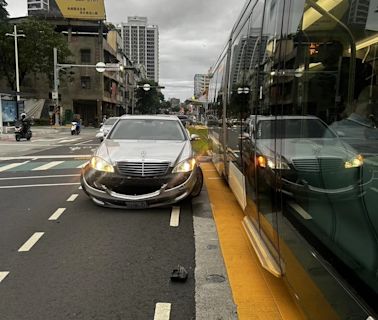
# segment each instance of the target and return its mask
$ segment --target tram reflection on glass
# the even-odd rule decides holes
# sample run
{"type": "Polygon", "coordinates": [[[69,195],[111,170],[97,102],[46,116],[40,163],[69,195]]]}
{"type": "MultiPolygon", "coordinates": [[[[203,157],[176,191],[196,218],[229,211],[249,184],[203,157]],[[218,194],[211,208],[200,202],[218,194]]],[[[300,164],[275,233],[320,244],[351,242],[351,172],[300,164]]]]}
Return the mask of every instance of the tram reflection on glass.
{"type": "Polygon", "coordinates": [[[210,70],[207,118],[212,120],[209,132],[212,148],[212,159],[218,171],[228,182],[245,214],[243,224],[246,232],[264,254],[260,262],[272,274],[285,279],[293,295],[309,319],[361,319],[376,318],[378,311],[378,209],[378,87],[377,79],[378,61],[378,0],[249,0],[245,5],[230,34],[224,49],[210,70]]]}

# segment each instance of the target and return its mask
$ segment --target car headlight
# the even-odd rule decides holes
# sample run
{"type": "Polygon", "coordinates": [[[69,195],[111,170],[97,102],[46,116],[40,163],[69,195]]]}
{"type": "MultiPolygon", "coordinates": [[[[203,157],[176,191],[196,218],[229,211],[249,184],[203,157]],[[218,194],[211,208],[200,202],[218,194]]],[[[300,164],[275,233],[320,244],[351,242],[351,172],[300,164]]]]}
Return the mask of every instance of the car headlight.
{"type": "Polygon", "coordinates": [[[190,158],[181,162],[173,169],[172,173],[185,173],[190,172],[194,170],[196,165],[196,161],[194,158],[190,158]]]}
{"type": "Polygon", "coordinates": [[[90,163],[91,167],[96,170],[110,173],[114,173],[114,167],[109,163],[103,159],[95,156],[96,157],[92,157],[90,163]]]}
{"type": "Polygon", "coordinates": [[[358,155],[348,161],[346,161],[344,165],[346,169],[352,168],[356,168],[362,166],[363,164],[363,159],[362,155],[358,155]]]}
{"type": "Polygon", "coordinates": [[[268,167],[272,169],[284,170],[288,170],[291,168],[290,167],[285,160],[277,158],[277,159],[272,158],[263,156],[258,156],[257,159],[257,163],[259,167],[264,168],[268,167]]]}

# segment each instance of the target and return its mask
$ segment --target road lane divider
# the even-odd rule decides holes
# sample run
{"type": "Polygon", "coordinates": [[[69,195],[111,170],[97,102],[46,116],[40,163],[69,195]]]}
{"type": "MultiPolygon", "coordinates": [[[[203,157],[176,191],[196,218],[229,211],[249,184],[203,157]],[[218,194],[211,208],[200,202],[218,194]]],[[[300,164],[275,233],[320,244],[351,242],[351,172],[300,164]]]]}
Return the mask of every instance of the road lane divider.
{"type": "Polygon", "coordinates": [[[82,145],[87,143],[90,142],[94,141],[94,139],[90,139],[92,140],[88,140],[77,143],[74,145],[82,145]]]}
{"type": "Polygon", "coordinates": [[[66,208],[60,208],[56,210],[52,216],[49,216],[51,217],[47,220],[53,221],[56,220],[65,212],[66,208]]]}
{"type": "Polygon", "coordinates": [[[78,194],[73,194],[65,201],[70,202],[71,202],[75,201],[78,196],[78,194]]]}
{"type": "Polygon", "coordinates": [[[79,181],[78,183],[65,183],[47,184],[43,184],[25,185],[7,186],[0,186],[0,189],[10,189],[23,188],[27,188],[44,187],[61,186],[69,186],[80,185],[79,181]]]}
{"type": "Polygon", "coordinates": [[[53,161],[48,163],[33,169],[31,170],[34,171],[42,171],[50,169],[59,165],[60,164],[61,164],[65,161],[53,161]]]}
{"type": "Polygon", "coordinates": [[[181,207],[172,207],[170,223],[171,228],[172,227],[178,227],[179,225],[180,208],[181,207]]]}
{"type": "Polygon", "coordinates": [[[44,232],[36,232],[18,249],[18,252],[25,252],[30,251],[30,250],[38,241],[44,234],[44,232]]]}
{"type": "Polygon", "coordinates": [[[69,174],[65,175],[53,175],[35,176],[30,176],[16,177],[0,178],[0,181],[15,180],[35,179],[55,178],[75,177],[79,177],[81,175],[79,174],[69,174]]]}
{"type": "Polygon", "coordinates": [[[25,164],[29,162],[30,161],[27,161],[19,163],[14,163],[10,164],[0,167],[0,172],[6,171],[7,170],[12,169],[25,164]]]}
{"type": "Polygon", "coordinates": [[[74,142],[81,139],[82,138],[76,138],[72,139],[68,139],[62,140],[56,143],[60,144],[70,142],[74,142]]]}
{"type": "Polygon", "coordinates": [[[4,272],[0,272],[0,283],[7,277],[10,272],[6,271],[4,272]]]}
{"type": "Polygon", "coordinates": [[[156,303],[155,309],[154,320],[168,320],[170,319],[171,305],[170,303],[156,303]]]}
{"type": "Polygon", "coordinates": [[[19,160],[29,160],[34,159],[32,160],[49,159],[71,159],[69,158],[78,159],[89,159],[93,156],[90,154],[86,154],[80,155],[82,154],[77,154],[75,155],[53,155],[33,156],[25,156],[5,157],[0,157],[0,161],[19,160]]]}

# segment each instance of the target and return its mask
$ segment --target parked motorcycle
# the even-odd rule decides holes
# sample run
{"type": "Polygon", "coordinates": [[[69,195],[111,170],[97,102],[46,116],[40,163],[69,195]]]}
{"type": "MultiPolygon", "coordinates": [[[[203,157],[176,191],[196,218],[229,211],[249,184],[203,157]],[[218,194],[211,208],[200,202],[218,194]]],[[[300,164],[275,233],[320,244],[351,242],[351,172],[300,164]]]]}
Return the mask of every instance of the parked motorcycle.
{"type": "Polygon", "coordinates": [[[71,123],[71,135],[79,135],[80,133],[80,126],[78,122],[74,121],[72,122],[71,123]]]}
{"type": "Polygon", "coordinates": [[[26,122],[20,121],[16,121],[15,126],[15,137],[16,141],[20,141],[22,139],[30,140],[32,136],[32,132],[30,128],[30,125],[26,122]]]}

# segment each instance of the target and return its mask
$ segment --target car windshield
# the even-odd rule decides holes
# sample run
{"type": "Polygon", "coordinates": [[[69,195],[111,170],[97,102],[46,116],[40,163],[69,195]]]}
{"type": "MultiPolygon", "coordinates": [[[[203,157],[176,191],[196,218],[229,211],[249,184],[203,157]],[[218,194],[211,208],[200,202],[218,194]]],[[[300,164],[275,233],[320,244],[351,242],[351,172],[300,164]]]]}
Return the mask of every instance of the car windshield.
{"type": "Polygon", "coordinates": [[[177,140],[181,141],[185,140],[185,136],[183,130],[180,125],[178,121],[154,119],[125,119],[119,121],[112,131],[109,139],[136,140],[177,140]]]}
{"type": "Polygon", "coordinates": [[[104,123],[104,125],[109,126],[114,124],[118,119],[119,118],[111,118],[107,119],[104,123]]]}
{"type": "Polygon", "coordinates": [[[257,134],[257,139],[280,139],[284,138],[288,139],[297,138],[334,138],[337,136],[320,121],[316,119],[275,119],[273,120],[262,120],[258,123],[257,134]]]}

